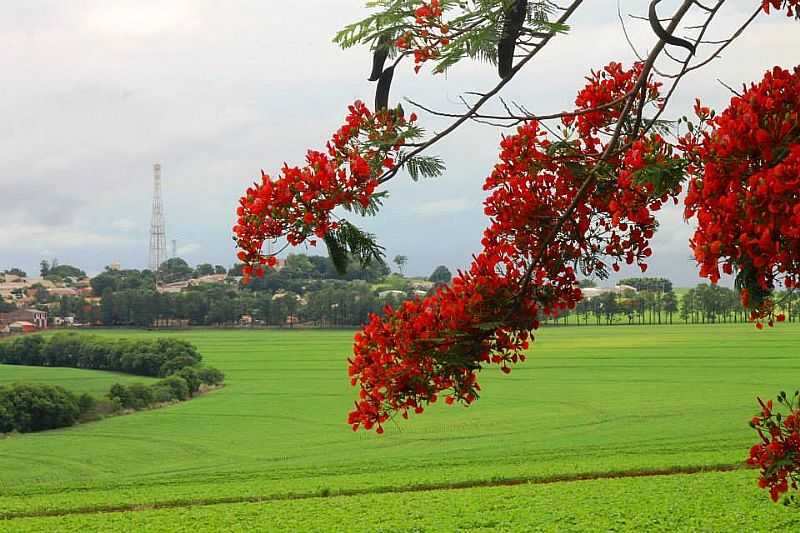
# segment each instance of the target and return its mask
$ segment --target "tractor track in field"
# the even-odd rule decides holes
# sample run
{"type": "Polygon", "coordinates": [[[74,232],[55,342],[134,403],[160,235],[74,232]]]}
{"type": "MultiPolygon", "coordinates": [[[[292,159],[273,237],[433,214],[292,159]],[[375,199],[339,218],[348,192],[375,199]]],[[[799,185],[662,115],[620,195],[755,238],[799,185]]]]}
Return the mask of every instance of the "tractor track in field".
{"type": "Polygon", "coordinates": [[[137,512],[166,509],[198,507],[244,503],[264,503],[278,501],[357,496],[375,494],[408,493],[430,491],[459,490],[475,488],[513,486],[528,484],[538,485],[608,479],[663,476],[735,471],[749,468],[746,464],[741,463],[701,466],[677,467],[647,470],[643,469],[625,471],[605,472],[593,472],[535,477],[480,480],[469,480],[461,482],[420,484],[401,487],[378,487],[366,489],[348,489],[334,490],[322,489],[314,492],[277,494],[262,496],[244,496],[213,498],[185,499],[153,503],[78,507],[72,509],[29,511],[4,513],[0,510],[0,522],[17,519],[112,513],[137,512]]]}

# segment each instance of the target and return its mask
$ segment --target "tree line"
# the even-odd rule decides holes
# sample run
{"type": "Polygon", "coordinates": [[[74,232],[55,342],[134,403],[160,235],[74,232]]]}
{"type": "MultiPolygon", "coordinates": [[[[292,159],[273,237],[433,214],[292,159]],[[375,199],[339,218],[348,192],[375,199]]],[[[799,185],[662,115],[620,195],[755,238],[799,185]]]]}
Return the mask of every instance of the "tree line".
{"type": "Polygon", "coordinates": [[[117,371],[138,375],[164,378],[152,384],[113,385],[104,399],[100,402],[89,394],[78,396],[60,387],[25,383],[0,387],[0,433],[37,431],[73,425],[78,422],[101,418],[103,414],[117,413],[124,409],[135,410],[150,408],[157,405],[189,399],[204,387],[215,387],[224,384],[224,374],[216,368],[200,365],[202,357],[194,346],[186,341],[175,339],[143,339],[139,340],[111,339],[72,333],[60,333],[48,338],[38,335],[23,336],[0,344],[0,360],[1,364],[76,368],[117,371]]]}
{"type": "MultiPolygon", "coordinates": [[[[572,311],[548,322],[555,324],[594,324],[598,325],[627,324],[672,324],[677,321],[688,324],[705,323],[731,323],[746,322],[748,314],[742,306],[738,292],[734,289],[707,283],[702,283],[679,294],[675,290],[670,279],[654,277],[621,279],[615,290],[608,290],[598,295],[582,299],[572,311]]],[[[790,292],[777,295],[778,310],[784,313],[789,321],[797,321],[800,311],[797,294],[790,292]]],[[[594,283],[587,281],[581,284],[583,288],[594,288],[594,283]]]]}

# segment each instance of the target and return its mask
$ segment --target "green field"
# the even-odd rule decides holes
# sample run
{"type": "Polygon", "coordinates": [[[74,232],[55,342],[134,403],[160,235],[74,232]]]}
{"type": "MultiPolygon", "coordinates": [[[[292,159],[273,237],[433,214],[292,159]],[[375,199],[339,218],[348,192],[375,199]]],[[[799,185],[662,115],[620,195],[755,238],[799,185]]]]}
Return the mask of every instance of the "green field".
{"type": "MultiPolygon", "coordinates": [[[[653,327],[551,327],[540,332],[528,361],[507,377],[495,368],[482,372],[483,398],[471,407],[436,405],[423,415],[387,427],[386,434],[353,433],[344,421],[355,394],[345,375],[352,332],[306,331],[199,331],[170,333],[196,343],[207,363],[226,372],[226,388],[181,404],[66,429],[0,439],[0,517],[0,530],[186,530],[253,529],[391,531],[574,529],[794,530],[800,528],[800,510],[775,506],[755,486],[755,472],[743,471],[576,481],[568,479],[657,471],[734,468],[741,464],[755,438],[746,423],[755,411],[754,397],[798,386],[800,326],[786,325],[761,333],[750,325],[676,326],[653,327]]],[[[146,332],[103,333],[129,336],[154,335],[146,332]]]]}
{"type": "Polygon", "coordinates": [[[4,385],[19,382],[57,385],[76,393],[88,393],[98,397],[106,395],[113,384],[120,383],[127,385],[134,383],[145,383],[157,381],[153,378],[113,372],[67,368],[47,368],[27,366],[7,365],[0,364],[0,385],[4,385]]]}

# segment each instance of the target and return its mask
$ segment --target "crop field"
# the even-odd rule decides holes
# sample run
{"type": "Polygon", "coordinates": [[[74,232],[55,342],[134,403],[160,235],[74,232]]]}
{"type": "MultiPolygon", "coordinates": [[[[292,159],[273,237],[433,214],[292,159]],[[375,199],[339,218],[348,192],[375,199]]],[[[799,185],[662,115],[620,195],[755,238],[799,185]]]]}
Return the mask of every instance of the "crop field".
{"type": "Polygon", "coordinates": [[[507,376],[494,367],[482,372],[483,397],[471,407],[434,405],[422,415],[387,426],[384,436],[352,431],[344,422],[355,395],[345,372],[352,331],[196,331],[165,333],[122,331],[101,333],[115,336],[174,335],[196,343],[207,363],[226,372],[226,387],[185,403],[75,427],[0,439],[0,530],[294,530],[341,531],[566,530],[800,530],[800,510],[776,506],[755,486],[755,473],[741,468],[754,436],[746,421],[756,412],[754,397],[796,387],[785,376],[800,377],[800,326],[786,325],[761,333],[750,325],[675,326],[651,327],[554,327],[541,330],[526,363],[507,376]]]}
{"type": "Polygon", "coordinates": [[[152,378],[121,373],[67,368],[47,368],[27,366],[7,365],[0,364],[0,386],[17,382],[34,383],[40,383],[60,386],[75,393],[88,393],[98,397],[105,396],[113,384],[118,383],[129,385],[135,383],[148,383],[156,380],[152,378]]]}

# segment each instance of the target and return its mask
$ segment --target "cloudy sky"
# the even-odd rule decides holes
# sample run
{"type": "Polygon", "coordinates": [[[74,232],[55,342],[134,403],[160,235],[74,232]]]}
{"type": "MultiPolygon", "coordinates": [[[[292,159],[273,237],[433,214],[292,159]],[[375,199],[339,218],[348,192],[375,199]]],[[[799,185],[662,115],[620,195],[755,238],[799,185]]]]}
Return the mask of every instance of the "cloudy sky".
{"type": "MultiPolygon", "coordinates": [[[[300,3],[269,0],[238,1],[0,0],[0,117],[0,270],[16,265],[35,273],[42,258],[78,265],[93,274],[115,260],[130,268],[143,268],[147,262],[153,162],[162,163],[168,240],[176,239],[179,254],[190,262],[234,263],[234,251],[230,234],[237,198],[262,169],[272,174],[285,162],[299,165],[309,147],[320,147],[341,122],[347,104],[357,98],[372,100],[373,87],[367,80],[371,54],[364,48],[341,51],[330,41],[336,30],[364,14],[364,0],[310,0],[300,3]]],[[[402,175],[389,184],[390,198],[383,213],[360,224],[379,235],[389,255],[407,254],[411,274],[428,274],[437,264],[463,268],[477,249],[484,225],[481,184],[497,157],[499,130],[471,124],[441,142],[436,150],[449,164],[444,178],[417,184],[402,175]]],[[[587,0],[568,35],[559,38],[507,88],[506,95],[538,113],[567,109],[587,70],[615,59],[629,62],[634,57],[621,32],[616,1],[587,0]]],[[[696,94],[712,105],[723,106],[730,95],[716,79],[734,86],[758,78],[770,65],[794,66],[800,41],[799,25],[781,16],[763,17],[712,66],[687,79],[673,103],[672,116],[684,115],[696,94]]],[[[467,90],[486,90],[498,81],[491,65],[464,63],[445,76],[414,75],[409,64],[395,74],[392,98],[407,96],[443,110],[459,110],[458,95],[467,90]]],[[[678,209],[664,211],[650,272],[671,277],[681,285],[697,282],[687,243],[690,228],[683,224],[678,209]]],[[[730,0],[718,20],[712,39],[734,29],[760,1],[730,0]]],[[[655,41],[646,23],[628,18],[632,40],[643,51],[655,41]]],[[[622,13],[644,13],[645,1],[621,0],[622,13]]],[[[434,130],[445,124],[422,115],[422,123],[434,130]]],[[[667,14],[678,2],[665,0],[659,10],[667,14]]]]}

